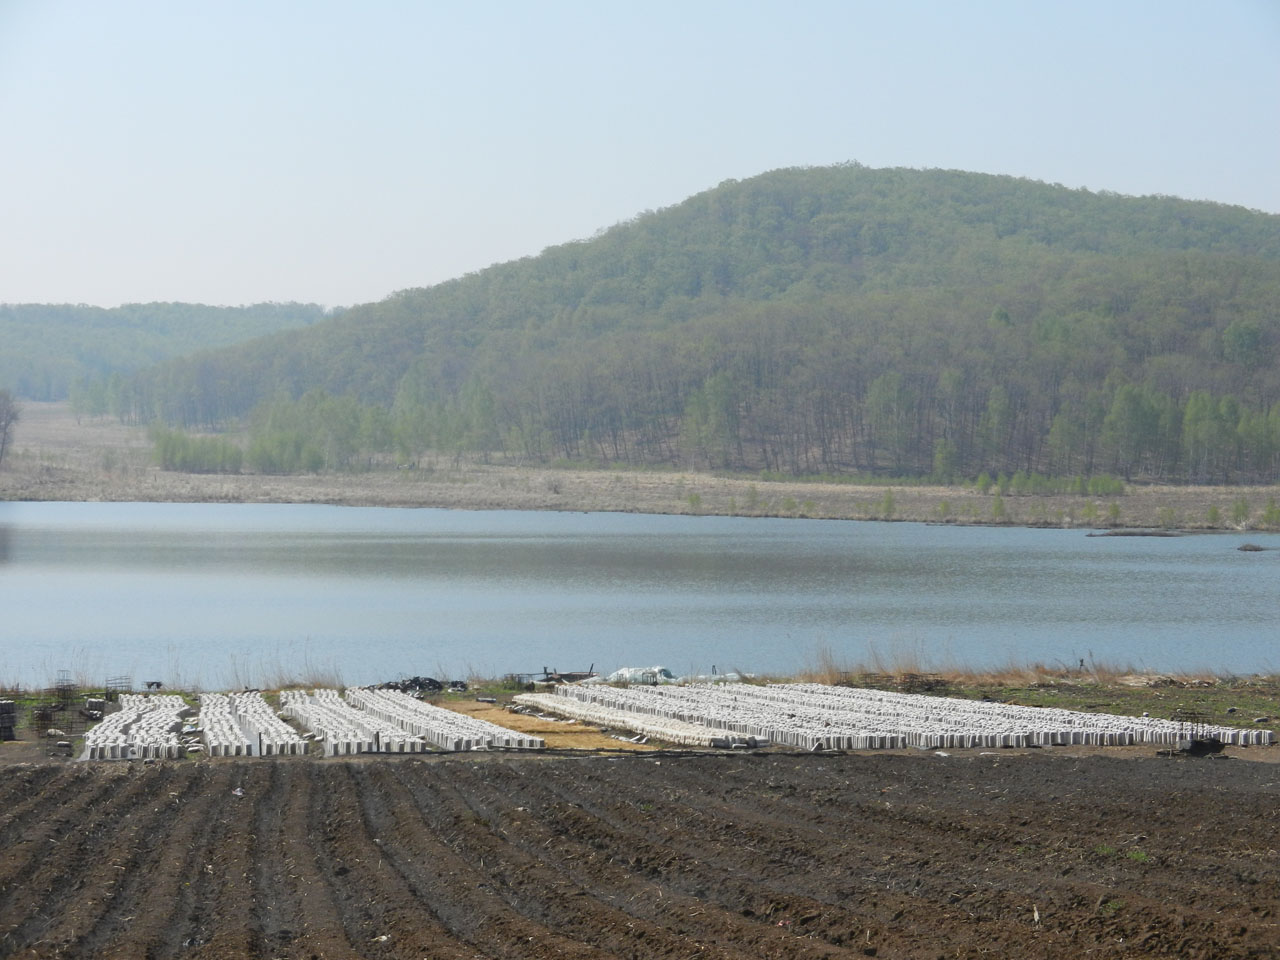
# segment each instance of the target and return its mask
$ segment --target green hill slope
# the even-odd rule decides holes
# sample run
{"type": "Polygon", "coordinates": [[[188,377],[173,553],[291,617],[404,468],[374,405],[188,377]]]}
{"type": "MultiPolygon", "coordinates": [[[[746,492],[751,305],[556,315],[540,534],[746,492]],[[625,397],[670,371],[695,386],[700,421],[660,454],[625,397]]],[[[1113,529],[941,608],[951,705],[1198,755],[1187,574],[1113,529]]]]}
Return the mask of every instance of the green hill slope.
{"type": "MultiPolygon", "coordinates": [[[[531,457],[813,472],[868,471],[971,476],[980,471],[1102,472],[1214,481],[1275,477],[1280,455],[1280,217],[1215,204],[1091,193],[1017,179],[949,171],[877,170],[853,166],[783,170],[719,187],[580,241],[427,289],[407,291],[308,328],[192,359],[141,376],[131,385],[134,416],[211,426],[245,414],[261,401],[320,390],[389,411],[391,419],[354,444],[372,449],[397,437],[402,457],[428,446],[503,452],[531,457]]],[[[324,399],[313,395],[306,409],[276,405],[276,421],[298,430],[324,399]]]]}
{"type": "Polygon", "coordinates": [[[112,374],[127,374],[194,351],[225,346],[281,330],[307,326],[325,317],[325,309],[313,304],[260,304],[244,307],[217,307],[180,303],[130,304],[111,309],[82,305],[0,304],[0,384],[21,397],[40,401],[65,399],[78,381],[105,380],[112,374]]]}

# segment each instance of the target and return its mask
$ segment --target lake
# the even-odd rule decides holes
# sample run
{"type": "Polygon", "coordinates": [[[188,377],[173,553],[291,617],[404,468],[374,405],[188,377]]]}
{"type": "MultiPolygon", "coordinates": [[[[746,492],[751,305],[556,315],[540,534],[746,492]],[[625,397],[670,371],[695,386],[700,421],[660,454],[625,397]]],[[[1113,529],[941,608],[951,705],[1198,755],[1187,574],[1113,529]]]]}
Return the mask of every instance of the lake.
{"type": "Polygon", "coordinates": [[[270,684],[281,676],[328,671],[355,685],[415,674],[458,676],[661,665],[681,674],[731,670],[784,674],[816,664],[820,650],[868,668],[1078,664],[1083,659],[1155,671],[1272,672],[1280,670],[1276,639],[1280,615],[1280,535],[1256,533],[1165,538],[1086,536],[1084,531],[815,520],[229,504],[0,503],[0,683],[49,684],[59,669],[94,683],[115,675],[216,687],[270,684]],[[1249,554],[1235,549],[1247,540],[1273,549],[1249,554]]]}

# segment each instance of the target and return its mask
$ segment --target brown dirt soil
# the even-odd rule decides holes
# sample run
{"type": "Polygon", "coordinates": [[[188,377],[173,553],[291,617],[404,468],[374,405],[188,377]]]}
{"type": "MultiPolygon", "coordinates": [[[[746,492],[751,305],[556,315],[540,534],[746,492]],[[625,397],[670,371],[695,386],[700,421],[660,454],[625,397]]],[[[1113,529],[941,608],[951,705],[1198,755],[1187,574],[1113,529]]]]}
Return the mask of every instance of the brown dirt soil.
{"type": "MultiPolygon", "coordinates": [[[[164,472],[152,465],[146,430],[108,420],[77,422],[66,403],[24,402],[9,456],[0,472],[0,500],[318,503],[379,506],[633,512],[664,514],[761,515],[848,519],[885,519],[885,487],[813,482],[764,482],[748,477],[725,477],[693,472],[562,469],[494,463],[457,462],[445,455],[422,462],[422,469],[310,476],[204,475],[164,472]]],[[[1209,529],[1208,511],[1218,508],[1220,529],[1243,530],[1257,525],[1270,498],[1280,500],[1280,487],[1207,487],[1131,486],[1127,494],[1116,497],[1050,496],[1003,497],[1004,525],[1150,528],[1170,524],[1188,530],[1209,529]],[[1242,526],[1230,526],[1236,500],[1245,499],[1250,519],[1242,526]],[[1114,523],[1106,519],[1112,502],[1120,512],[1114,523]]],[[[894,487],[892,519],[960,523],[993,523],[994,498],[964,487],[894,487]]]]}
{"type": "Polygon", "coordinates": [[[1034,756],[632,756],[620,758],[463,758],[10,766],[0,780],[0,955],[18,957],[170,958],[549,958],[553,957],[890,958],[1272,957],[1280,950],[1280,859],[1275,844],[1277,782],[1275,765],[1201,759],[1078,757],[1048,753],[1034,756]]]}

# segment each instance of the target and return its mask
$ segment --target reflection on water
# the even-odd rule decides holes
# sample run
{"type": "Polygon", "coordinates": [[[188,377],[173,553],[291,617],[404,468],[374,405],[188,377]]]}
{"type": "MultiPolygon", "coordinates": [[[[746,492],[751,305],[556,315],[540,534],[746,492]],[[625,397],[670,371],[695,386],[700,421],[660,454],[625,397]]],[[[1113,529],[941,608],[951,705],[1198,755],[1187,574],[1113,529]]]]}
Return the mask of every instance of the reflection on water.
{"type": "MultiPolygon", "coordinates": [[[[661,663],[678,672],[706,671],[712,663],[762,672],[787,672],[813,661],[820,646],[850,661],[908,656],[932,666],[1040,662],[1073,664],[1085,656],[1155,670],[1197,669],[1244,672],[1280,668],[1271,654],[1280,553],[1240,554],[1237,537],[1090,538],[1073,531],[736,518],[420,510],[269,505],[89,504],[6,504],[0,526],[1,681],[41,682],[56,669],[75,666],[93,674],[146,673],[208,684],[269,682],[269,675],[333,667],[350,682],[373,682],[401,673],[528,672],[549,663],[564,669],[661,663]]],[[[1280,537],[1251,533],[1249,538],[1279,547],[1280,537]]]]}

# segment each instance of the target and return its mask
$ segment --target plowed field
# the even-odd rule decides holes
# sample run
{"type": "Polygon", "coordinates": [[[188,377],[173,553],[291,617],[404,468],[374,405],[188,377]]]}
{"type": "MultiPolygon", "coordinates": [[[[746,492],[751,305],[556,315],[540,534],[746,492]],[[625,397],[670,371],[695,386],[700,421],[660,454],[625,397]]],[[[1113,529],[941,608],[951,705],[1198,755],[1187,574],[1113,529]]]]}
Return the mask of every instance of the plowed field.
{"type": "Polygon", "coordinates": [[[1235,760],[1031,756],[681,756],[649,754],[616,758],[503,757],[316,761],[299,759],[128,764],[17,764],[0,769],[0,955],[21,957],[210,958],[889,957],[1274,957],[1280,953],[1279,765],[1235,760]]]}

